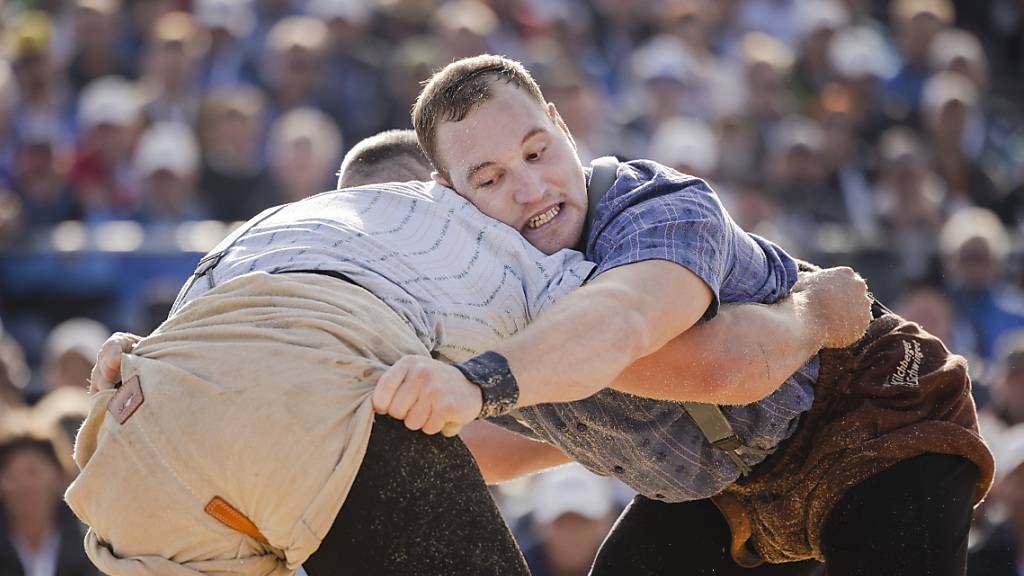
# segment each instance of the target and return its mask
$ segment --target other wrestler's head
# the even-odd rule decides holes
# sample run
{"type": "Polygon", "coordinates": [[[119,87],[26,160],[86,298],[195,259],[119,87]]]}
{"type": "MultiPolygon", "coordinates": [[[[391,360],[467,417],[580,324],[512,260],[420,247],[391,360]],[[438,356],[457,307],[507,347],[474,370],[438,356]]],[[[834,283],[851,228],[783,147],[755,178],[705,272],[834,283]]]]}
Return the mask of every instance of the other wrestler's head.
{"type": "Polygon", "coordinates": [[[413,109],[413,123],[421,146],[434,167],[433,178],[466,198],[486,214],[516,229],[535,247],[548,254],[576,245],[582,232],[586,216],[587,200],[585,177],[569,130],[553,104],[546,102],[536,82],[520,63],[501,56],[484,55],[454,61],[431,77],[422,90],[413,109]]]}
{"type": "Polygon", "coordinates": [[[344,188],[389,182],[418,181],[428,181],[431,177],[431,165],[420,148],[414,130],[389,130],[366,138],[357,143],[344,157],[339,172],[338,188],[344,188]]]}

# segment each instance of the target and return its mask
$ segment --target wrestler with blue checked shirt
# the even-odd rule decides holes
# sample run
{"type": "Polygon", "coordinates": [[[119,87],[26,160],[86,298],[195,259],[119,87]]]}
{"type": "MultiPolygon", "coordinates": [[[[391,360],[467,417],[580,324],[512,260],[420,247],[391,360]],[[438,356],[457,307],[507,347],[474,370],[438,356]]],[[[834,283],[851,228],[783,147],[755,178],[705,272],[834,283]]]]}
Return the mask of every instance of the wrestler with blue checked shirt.
{"type": "MultiPolygon", "coordinates": [[[[689,329],[715,317],[721,304],[743,302],[770,304],[786,297],[798,282],[798,263],[780,248],[737,227],[706,183],[644,159],[620,164],[609,192],[598,204],[586,239],[588,171],[579,163],[568,128],[522,66],[503,57],[483,56],[453,62],[428,81],[414,109],[414,125],[438,182],[459,192],[486,214],[509,225],[546,254],[579,245],[597,266],[588,283],[526,329],[489,351],[453,367],[424,357],[405,357],[380,378],[374,396],[375,409],[428,432],[455,429],[480,416],[549,443],[597,473],[616,476],[641,493],[618,521],[598,556],[592,574],[810,574],[824,562],[830,575],[963,575],[971,508],[985,495],[992,478],[992,457],[979,435],[965,362],[928,334],[879,306],[865,336],[851,347],[844,333],[811,358],[794,358],[790,378],[778,389],[752,390],[742,382],[724,388],[665,386],[665,374],[697,359],[684,354],[661,355],[642,370],[646,357],[689,329]],[[710,444],[678,401],[719,403],[742,444],[739,461],[710,444]],[[630,395],[608,387],[632,363],[630,395]],[[912,364],[916,379],[892,379],[901,366],[912,364]]],[[[521,463],[515,473],[530,472],[530,454],[510,455],[500,433],[476,423],[464,435],[487,478],[489,465],[503,459],[521,463]]],[[[748,351],[749,362],[762,362],[775,335],[763,334],[765,345],[748,351]]],[[[535,469],[553,464],[550,453],[539,447],[535,469]]],[[[851,303],[850,325],[856,325],[859,303],[851,303]]]]}

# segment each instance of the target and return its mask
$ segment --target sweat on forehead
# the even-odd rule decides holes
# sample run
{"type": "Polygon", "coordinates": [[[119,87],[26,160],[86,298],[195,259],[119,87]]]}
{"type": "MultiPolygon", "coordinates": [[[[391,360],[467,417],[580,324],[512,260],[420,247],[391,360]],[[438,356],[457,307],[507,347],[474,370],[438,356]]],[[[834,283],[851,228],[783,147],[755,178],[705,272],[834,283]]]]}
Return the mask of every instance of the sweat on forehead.
{"type": "Polygon", "coordinates": [[[429,160],[440,173],[447,176],[447,171],[441,165],[436,143],[438,127],[445,122],[459,122],[478,106],[492,97],[491,85],[500,80],[525,91],[541,105],[545,106],[545,100],[537,84],[528,71],[521,63],[503,56],[493,55],[481,55],[454,61],[432,76],[425,84],[413,108],[413,122],[419,142],[429,160]]]}

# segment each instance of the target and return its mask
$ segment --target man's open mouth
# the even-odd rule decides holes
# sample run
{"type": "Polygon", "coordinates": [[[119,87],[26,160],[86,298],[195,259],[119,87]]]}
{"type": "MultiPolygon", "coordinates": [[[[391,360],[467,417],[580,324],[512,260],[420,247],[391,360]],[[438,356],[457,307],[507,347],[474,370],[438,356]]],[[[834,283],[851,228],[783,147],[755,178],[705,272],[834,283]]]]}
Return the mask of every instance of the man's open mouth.
{"type": "Polygon", "coordinates": [[[527,228],[532,229],[536,229],[546,224],[557,216],[562,208],[562,204],[555,204],[546,211],[530,219],[527,224],[527,228]]]}

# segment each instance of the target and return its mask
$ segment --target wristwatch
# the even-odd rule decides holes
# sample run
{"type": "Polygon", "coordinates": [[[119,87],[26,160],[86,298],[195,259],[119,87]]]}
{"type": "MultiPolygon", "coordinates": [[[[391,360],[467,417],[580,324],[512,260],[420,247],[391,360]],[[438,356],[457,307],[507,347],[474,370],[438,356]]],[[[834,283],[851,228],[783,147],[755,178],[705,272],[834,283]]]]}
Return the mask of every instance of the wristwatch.
{"type": "Polygon", "coordinates": [[[482,397],[482,408],[478,418],[483,419],[507,414],[515,407],[518,400],[519,390],[517,382],[510,369],[506,358],[497,352],[488,351],[459,364],[454,365],[467,379],[481,389],[482,397]]]}

